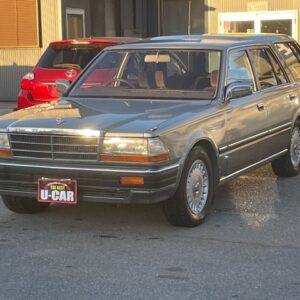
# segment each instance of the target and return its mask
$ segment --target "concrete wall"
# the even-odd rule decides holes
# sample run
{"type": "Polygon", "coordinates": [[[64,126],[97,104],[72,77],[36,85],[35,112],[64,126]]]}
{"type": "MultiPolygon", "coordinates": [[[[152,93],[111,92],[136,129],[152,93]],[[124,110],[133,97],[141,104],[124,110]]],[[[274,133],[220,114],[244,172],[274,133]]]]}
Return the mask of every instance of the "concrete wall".
{"type": "Polygon", "coordinates": [[[21,78],[28,72],[29,72],[36,63],[45,49],[51,41],[61,39],[61,28],[60,23],[61,15],[60,8],[61,9],[60,0],[41,0],[41,16],[42,38],[41,48],[8,48],[10,49],[0,48],[0,100],[16,100],[19,90],[21,78]]]}

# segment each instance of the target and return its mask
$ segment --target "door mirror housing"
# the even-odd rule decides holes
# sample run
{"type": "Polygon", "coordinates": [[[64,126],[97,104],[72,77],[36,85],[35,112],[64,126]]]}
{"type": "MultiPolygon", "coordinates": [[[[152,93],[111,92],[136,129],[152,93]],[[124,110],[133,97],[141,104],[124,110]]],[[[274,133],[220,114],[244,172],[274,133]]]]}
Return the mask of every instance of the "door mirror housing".
{"type": "Polygon", "coordinates": [[[229,100],[243,97],[251,95],[253,92],[253,86],[251,82],[245,81],[247,82],[234,82],[228,85],[226,89],[225,98],[225,102],[228,102],[229,100]]]}
{"type": "Polygon", "coordinates": [[[64,94],[68,89],[70,85],[70,84],[69,80],[57,80],[55,81],[56,89],[60,94],[64,94]]]}

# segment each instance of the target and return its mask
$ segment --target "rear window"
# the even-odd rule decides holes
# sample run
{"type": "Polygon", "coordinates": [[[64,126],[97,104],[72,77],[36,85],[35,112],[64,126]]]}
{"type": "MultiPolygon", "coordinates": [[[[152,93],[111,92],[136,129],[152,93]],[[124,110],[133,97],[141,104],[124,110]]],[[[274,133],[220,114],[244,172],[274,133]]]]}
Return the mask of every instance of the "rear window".
{"type": "Polygon", "coordinates": [[[300,81],[300,59],[298,51],[296,53],[296,49],[295,46],[290,43],[279,43],[275,45],[282,56],[283,56],[293,76],[296,81],[300,81]]]}
{"type": "Polygon", "coordinates": [[[66,46],[49,46],[45,52],[42,56],[38,64],[38,67],[50,69],[63,69],[74,68],[83,69],[104,47],[91,47],[90,45],[87,47],[74,47],[74,45],[68,45],[66,46]]]}

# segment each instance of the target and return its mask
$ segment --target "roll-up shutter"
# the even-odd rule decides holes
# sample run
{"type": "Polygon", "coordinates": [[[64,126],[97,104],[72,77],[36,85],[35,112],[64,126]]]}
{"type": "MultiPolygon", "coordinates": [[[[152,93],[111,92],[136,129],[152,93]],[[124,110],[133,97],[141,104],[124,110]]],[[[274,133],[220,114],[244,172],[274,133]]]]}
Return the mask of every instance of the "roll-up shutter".
{"type": "Polygon", "coordinates": [[[11,47],[38,47],[39,43],[38,38],[38,17],[37,0],[0,0],[0,48],[11,47]]]}

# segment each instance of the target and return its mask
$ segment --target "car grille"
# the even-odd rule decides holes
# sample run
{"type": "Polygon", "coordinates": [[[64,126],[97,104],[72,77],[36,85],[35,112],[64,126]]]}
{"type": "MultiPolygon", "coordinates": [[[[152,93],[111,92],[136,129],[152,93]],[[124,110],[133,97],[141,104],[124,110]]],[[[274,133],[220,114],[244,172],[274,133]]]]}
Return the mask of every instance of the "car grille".
{"type": "Polygon", "coordinates": [[[56,160],[89,160],[94,161],[98,159],[99,137],[71,136],[28,134],[10,134],[10,140],[12,152],[14,156],[19,157],[42,158],[56,160]]]}

